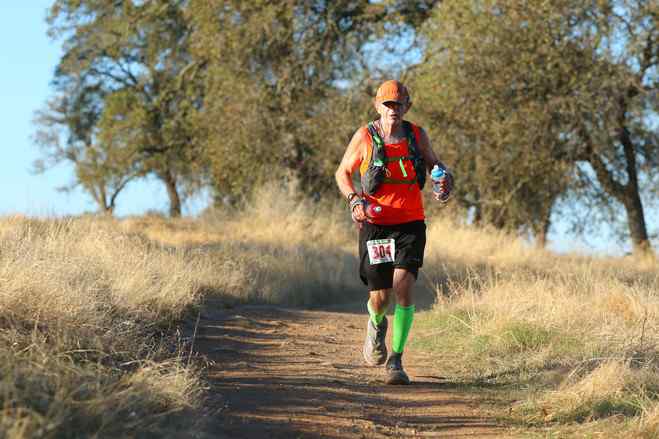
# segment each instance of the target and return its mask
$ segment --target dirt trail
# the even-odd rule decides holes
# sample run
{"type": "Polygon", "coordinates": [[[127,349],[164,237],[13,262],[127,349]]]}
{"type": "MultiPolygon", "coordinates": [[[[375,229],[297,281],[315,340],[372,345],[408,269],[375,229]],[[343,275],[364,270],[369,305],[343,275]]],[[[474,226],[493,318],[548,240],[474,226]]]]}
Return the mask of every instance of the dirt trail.
{"type": "Polygon", "coordinates": [[[365,321],[365,314],[345,312],[309,311],[262,306],[249,306],[220,311],[210,303],[201,314],[194,349],[210,361],[207,373],[212,397],[210,403],[215,407],[213,436],[223,438],[369,438],[396,437],[507,437],[506,430],[485,413],[485,404],[477,396],[441,378],[428,359],[410,349],[404,357],[404,365],[414,384],[407,386],[386,386],[382,384],[384,369],[365,366],[361,358],[365,321]]]}

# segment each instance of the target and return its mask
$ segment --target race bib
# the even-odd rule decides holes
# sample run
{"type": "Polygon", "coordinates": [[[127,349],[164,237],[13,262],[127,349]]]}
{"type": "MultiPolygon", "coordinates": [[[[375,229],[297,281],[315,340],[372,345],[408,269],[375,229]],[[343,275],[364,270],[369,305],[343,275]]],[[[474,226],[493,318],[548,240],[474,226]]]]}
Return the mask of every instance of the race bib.
{"type": "Polygon", "coordinates": [[[372,265],[391,262],[394,262],[395,256],[395,243],[394,239],[383,239],[379,240],[374,240],[366,241],[370,263],[372,265]]]}

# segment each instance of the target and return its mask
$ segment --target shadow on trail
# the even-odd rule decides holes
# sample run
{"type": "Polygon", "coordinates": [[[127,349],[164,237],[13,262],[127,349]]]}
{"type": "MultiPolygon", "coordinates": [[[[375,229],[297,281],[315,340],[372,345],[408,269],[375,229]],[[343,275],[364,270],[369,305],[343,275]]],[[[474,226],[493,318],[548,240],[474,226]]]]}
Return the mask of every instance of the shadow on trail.
{"type": "Polygon", "coordinates": [[[357,347],[362,336],[362,316],[261,306],[249,306],[225,311],[202,311],[194,349],[208,360],[206,377],[210,390],[209,404],[215,409],[213,437],[228,438],[313,438],[411,437],[420,431],[435,435],[484,437],[497,429],[496,422],[469,408],[474,404],[474,391],[469,391],[464,383],[455,383],[422,375],[410,386],[384,386],[378,373],[382,370],[363,366],[357,347]]]}
{"type": "Polygon", "coordinates": [[[396,399],[402,390],[390,390],[378,386],[350,384],[344,381],[332,380],[332,376],[320,376],[315,378],[264,378],[260,379],[241,377],[218,380],[213,383],[212,389],[223,395],[226,409],[224,430],[232,437],[330,437],[342,438],[349,437],[351,433],[362,434],[366,431],[387,436],[395,432],[414,431],[448,432],[468,428],[496,428],[496,422],[472,416],[456,414],[448,416],[435,414],[432,409],[440,405],[450,408],[470,404],[472,400],[463,398],[451,392],[451,386],[437,386],[431,383],[418,383],[405,389],[423,401],[411,401],[406,398],[396,399]],[[241,436],[245,425],[253,424],[248,434],[241,436]],[[267,432],[266,436],[250,436],[258,430],[267,432]],[[247,399],[255,402],[247,408],[243,403],[247,399]],[[276,399],[268,395],[274,390],[277,394],[276,399]],[[309,432],[309,428],[320,429],[318,433],[309,432]]]}

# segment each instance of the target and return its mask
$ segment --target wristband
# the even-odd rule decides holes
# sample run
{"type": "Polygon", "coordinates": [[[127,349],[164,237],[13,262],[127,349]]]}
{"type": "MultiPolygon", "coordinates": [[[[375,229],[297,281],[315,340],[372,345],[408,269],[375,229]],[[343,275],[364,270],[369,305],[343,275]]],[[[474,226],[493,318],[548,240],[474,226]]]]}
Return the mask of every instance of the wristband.
{"type": "Polygon", "coordinates": [[[358,197],[356,196],[352,198],[352,199],[350,202],[350,210],[351,212],[354,211],[354,207],[362,203],[362,200],[358,197]]]}
{"type": "Polygon", "coordinates": [[[356,192],[352,192],[347,195],[347,197],[348,201],[352,201],[352,198],[358,195],[356,192]]]}

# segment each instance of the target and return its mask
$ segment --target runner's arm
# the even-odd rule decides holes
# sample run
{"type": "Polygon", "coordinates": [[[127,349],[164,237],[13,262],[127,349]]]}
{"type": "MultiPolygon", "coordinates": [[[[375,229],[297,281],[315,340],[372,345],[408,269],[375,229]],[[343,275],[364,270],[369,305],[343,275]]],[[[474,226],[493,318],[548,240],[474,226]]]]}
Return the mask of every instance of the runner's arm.
{"type": "MultiPolygon", "coordinates": [[[[337,185],[343,196],[347,198],[351,194],[356,192],[352,180],[352,175],[362,162],[364,155],[364,144],[365,128],[362,127],[355,132],[346,150],[339,166],[335,174],[337,185]]],[[[354,221],[360,222],[366,219],[362,204],[358,202],[354,207],[351,212],[354,221]]]]}
{"type": "Polygon", "coordinates": [[[352,180],[352,175],[362,162],[364,149],[363,150],[364,138],[364,128],[360,128],[354,134],[346,150],[338,168],[335,174],[337,185],[344,197],[348,197],[349,194],[356,192],[352,180]]]}

